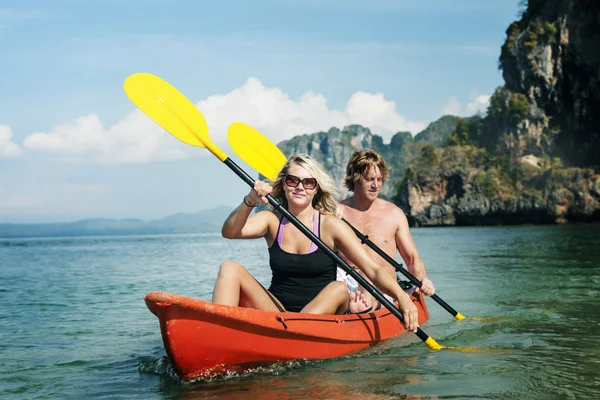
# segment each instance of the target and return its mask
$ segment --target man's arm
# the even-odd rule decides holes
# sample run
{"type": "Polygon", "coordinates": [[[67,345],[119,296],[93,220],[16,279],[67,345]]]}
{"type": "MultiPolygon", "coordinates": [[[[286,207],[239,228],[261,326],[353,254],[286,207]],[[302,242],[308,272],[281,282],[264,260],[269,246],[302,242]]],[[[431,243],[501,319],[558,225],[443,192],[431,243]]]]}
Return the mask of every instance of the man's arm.
{"type": "Polygon", "coordinates": [[[405,328],[416,332],[418,325],[418,311],[407,294],[401,289],[396,280],[379,265],[367,252],[365,248],[361,245],[360,241],[348,225],[335,216],[327,216],[322,222],[322,231],[328,232],[331,236],[337,248],[343,252],[368,278],[379,290],[388,295],[397,299],[398,303],[398,307],[403,313],[405,328]]]}
{"type": "Polygon", "coordinates": [[[418,252],[409,229],[408,221],[404,213],[401,209],[397,208],[395,215],[398,225],[395,235],[396,246],[402,258],[406,264],[409,272],[422,282],[422,286],[420,290],[424,294],[430,296],[435,293],[435,289],[431,281],[428,279],[425,266],[418,252]]]}

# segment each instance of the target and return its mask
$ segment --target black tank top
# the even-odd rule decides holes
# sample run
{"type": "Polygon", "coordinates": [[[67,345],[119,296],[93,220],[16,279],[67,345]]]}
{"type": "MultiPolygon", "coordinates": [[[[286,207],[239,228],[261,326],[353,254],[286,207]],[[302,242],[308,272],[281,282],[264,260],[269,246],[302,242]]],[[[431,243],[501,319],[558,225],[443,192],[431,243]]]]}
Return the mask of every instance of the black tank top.
{"type": "MultiPolygon", "coordinates": [[[[336,280],[336,262],[319,248],[312,252],[304,254],[293,254],[282,250],[277,238],[269,249],[270,265],[273,274],[269,291],[280,301],[287,311],[298,312],[317,296],[321,290],[331,282],[336,280]]],[[[316,236],[320,237],[320,212],[319,215],[319,228],[316,236]]],[[[283,224],[280,222],[277,237],[283,224]]]]}

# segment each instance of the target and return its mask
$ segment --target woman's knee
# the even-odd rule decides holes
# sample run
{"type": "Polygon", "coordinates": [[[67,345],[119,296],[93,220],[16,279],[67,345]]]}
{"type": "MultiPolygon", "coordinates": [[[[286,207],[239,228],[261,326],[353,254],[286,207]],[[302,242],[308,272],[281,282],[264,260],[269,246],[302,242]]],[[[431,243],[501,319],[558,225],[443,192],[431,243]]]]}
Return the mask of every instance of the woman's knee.
{"type": "Polygon", "coordinates": [[[231,277],[238,276],[245,270],[243,266],[237,262],[230,260],[228,260],[223,262],[220,266],[219,271],[219,276],[224,276],[231,277]]]}
{"type": "Polygon", "coordinates": [[[349,295],[348,291],[347,286],[344,282],[340,281],[334,281],[329,284],[330,290],[332,295],[334,295],[342,300],[349,299],[349,295]]]}

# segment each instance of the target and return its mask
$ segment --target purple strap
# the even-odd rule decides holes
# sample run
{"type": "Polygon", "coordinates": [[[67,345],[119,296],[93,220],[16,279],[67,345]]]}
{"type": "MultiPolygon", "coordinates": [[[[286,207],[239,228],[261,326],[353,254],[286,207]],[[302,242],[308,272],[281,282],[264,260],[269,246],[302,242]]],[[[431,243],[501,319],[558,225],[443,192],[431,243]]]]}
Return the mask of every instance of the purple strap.
{"type": "MultiPolygon", "coordinates": [[[[285,215],[280,222],[279,232],[277,237],[277,241],[281,249],[282,243],[283,233],[286,220],[285,215]]],[[[319,220],[317,217],[317,213],[313,214],[313,232],[317,237],[319,234],[319,220]]],[[[311,253],[317,250],[317,245],[313,242],[312,242],[308,253],[307,254],[311,253]]]]}

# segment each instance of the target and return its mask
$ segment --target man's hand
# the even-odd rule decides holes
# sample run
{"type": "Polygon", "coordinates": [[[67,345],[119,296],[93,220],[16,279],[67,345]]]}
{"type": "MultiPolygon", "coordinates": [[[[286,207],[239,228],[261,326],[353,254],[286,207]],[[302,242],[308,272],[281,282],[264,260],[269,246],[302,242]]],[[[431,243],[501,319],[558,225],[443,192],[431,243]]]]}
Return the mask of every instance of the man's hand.
{"type": "Polygon", "coordinates": [[[435,289],[432,282],[427,278],[422,279],[422,284],[421,288],[416,288],[415,293],[421,293],[427,296],[431,296],[435,293],[435,289]]]}

